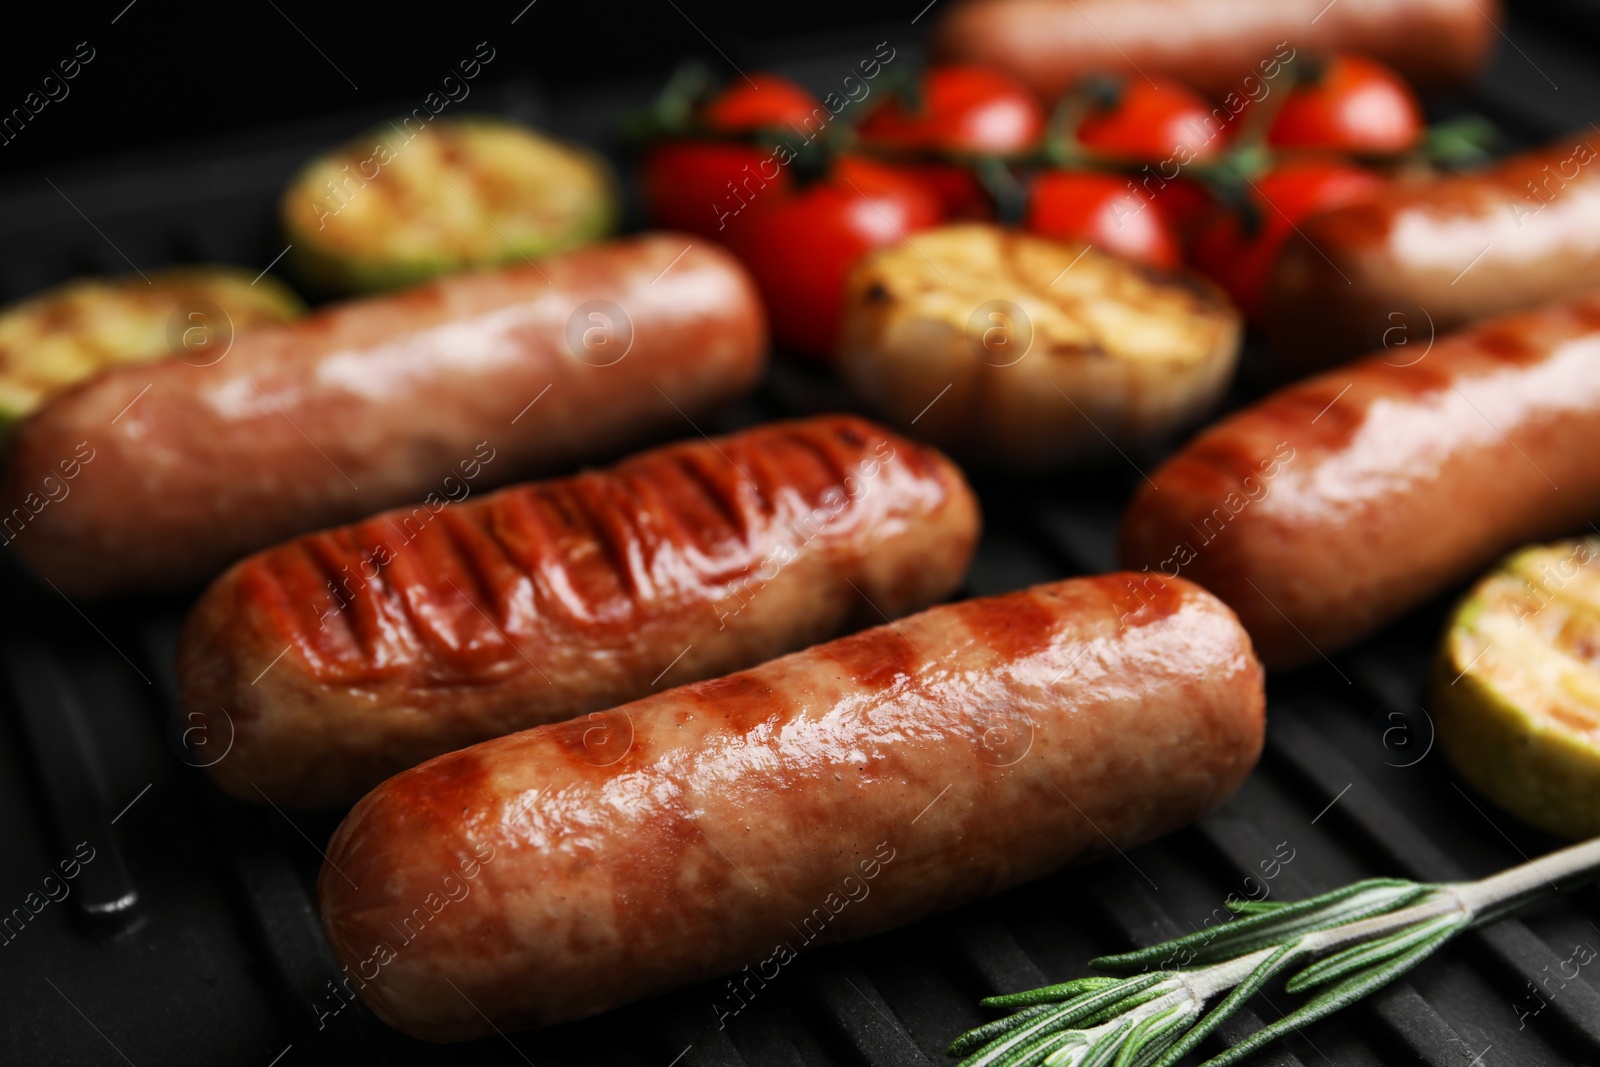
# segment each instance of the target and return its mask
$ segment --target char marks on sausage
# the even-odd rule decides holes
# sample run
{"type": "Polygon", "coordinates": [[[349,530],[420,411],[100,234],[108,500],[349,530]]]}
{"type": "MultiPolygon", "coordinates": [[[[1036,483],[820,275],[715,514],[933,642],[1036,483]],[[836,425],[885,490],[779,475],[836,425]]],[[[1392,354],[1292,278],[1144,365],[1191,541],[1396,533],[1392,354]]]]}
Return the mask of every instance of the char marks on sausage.
{"type": "Polygon", "coordinates": [[[308,535],[243,560],[215,582],[195,608],[180,644],[179,673],[185,710],[236,743],[211,773],[226,789],[248,799],[305,805],[350,802],[384,777],[450,748],[622,703],[660,685],[713,676],[827,638],[848,625],[902,615],[949,594],[961,580],[977,537],[977,506],[958,469],[935,451],[850,416],[824,416],[656,449],[606,470],[517,487],[441,508],[384,513],[352,526],[308,535]]]}
{"type": "Polygon", "coordinates": [[[1281,390],[1203,433],[1151,475],[1153,485],[1138,492],[1122,523],[1123,564],[1193,578],[1217,593],[1239,613],[1268,667],[1293,667],[1333,654],[1451,584],[1467,578],[1500,554],[1529,541],[1572,531],[1600,511],[1600,333],[1600,296],[1490,321],[1437,341],[1425,356],[1402,364],[1388,351],[1281,390]]]}
{"type": "Polygon", "coordinates": [[[543,727],[491,741],[393,777],[360,802],[333,836],[319,886],[323,923],[339,960],[353,971],[387,943],[394,952],[356,988],[383,1019],[420,1038],[449,1040],[577,1018],[782,954],[882,930],[1175,828],[1211,810],[1238,786],[1258,758],[1263,727],[1262,673],[1239,622],[1216,598],[1187,581],[1119,573],[943,607],[781,658],[724,679],[695,683],[619,707],[603,716],[609,728],[626,721],[633,741],[625,760],[590,760],[576,722],[543,727]],[[417,936],[397,945],[394,927],[431,885],[442,862],[492,850],[469,897],[442,909],[417,936]],[[471,780],[454,762],[471,760],[471,780]]]}

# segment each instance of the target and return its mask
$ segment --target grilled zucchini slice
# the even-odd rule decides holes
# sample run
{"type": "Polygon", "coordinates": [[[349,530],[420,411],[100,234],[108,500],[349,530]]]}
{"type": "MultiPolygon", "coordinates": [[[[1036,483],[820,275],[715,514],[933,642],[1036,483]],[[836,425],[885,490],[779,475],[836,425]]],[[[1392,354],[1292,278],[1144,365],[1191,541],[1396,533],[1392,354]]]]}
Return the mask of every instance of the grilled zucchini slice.
{"type": "Polygon", "coordinates": [[[1526,548],[1512,555],[1475,586],[1454,613],[1445,636],[1434,685],[1436,729],[1441,746],[1460,775],[1497,804],[1538,828],[1566,837],[1583,838],[1600,833],[1600,537],[1526,548]]]}
{"type": "Polygon", "coordinates": [[[284,192],[279,209],[288,240],[290,266],[304,283],[324,292],[351,293],[392,289],[446,273],[535,258],[592,242],[612,229],[619,214],[613,178],[604,161],[589,151],[550,139],[517,123],[475,116],[436,120],[420,128],[415,119],[389,123],[308,164],[284,192]]]}
{"type": "Polygon", "coordinates": [[[107,367],[152,360],[174,354],[200,365],[223,358],[234,334],[260,326],[292,320],[305,312],[300,299],[284,285],[266,274],[254,280],[251,271],[226,266],[185,266],[128,276],[76,279],[0,310],[0,435],[58,393],[107,367]]]}
{"type": "Polygon", "coordinates": [[[846,284],[840,370],[864,399],[902,426],[967,457],[1022,468],[1050,467],[1105,448],[1106,439],[1120,446],[1151,442],[1193,419],[1217,402],[1236,369],[1241,333],[1240,316],[1215,286],[1190,274],[1153,269],[1085,246],[986,225],[958,225],[918,233],[905,243],[873,252],[855,267],[846,284]]]}

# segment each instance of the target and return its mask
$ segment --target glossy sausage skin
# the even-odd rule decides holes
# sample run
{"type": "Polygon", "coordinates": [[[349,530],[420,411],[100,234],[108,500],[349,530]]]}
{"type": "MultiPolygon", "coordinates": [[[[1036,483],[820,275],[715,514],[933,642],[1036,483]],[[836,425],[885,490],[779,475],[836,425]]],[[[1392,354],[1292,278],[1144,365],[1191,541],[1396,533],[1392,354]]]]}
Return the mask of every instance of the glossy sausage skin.
{"type": "Polygon", "coordinates": [[[1430,339],[1476,320],[1586,293],[1600,284],[1600,136],[1587,132],[1502,161],[1484,172],[1393,185],[1370,200],[1322,213],[1302,222],[1275,265],[1264,298],[1263,325],[1285,372],[1306,372],[1384,346],[1396,362],[1418,358],[1430,339]]]}
{"type": "Polygon", "coordinates": [[[1264,727],[1263,675],[1244,632],[1228,608],[1194,584],[1124,574],[1068,581],[940,607],[735,674],[651,696],[603,714],[604,733],[632,740],[621,760],[590,743],[597,725],[583,720],[537,728],[443,756],[388,780],[361,801],[332,836],[318,886],[324,928],[353,990],[389,1023],[422,1039],[455,1040],[517,1028],[573,1019],[800,949],[878,932],[1172,830],[1212,810],[1239,786],[1258,758],[1264,727]]]}
{"type": "Polygon", "coordinates": [[[0,492],[7,537],[29,565],[69,596],[166,588],[208,577],[247,552],[300,533],[409,501],[455,495],[463,467],[493,450],[471,489],[618,449],[651,435],[686,431],[686,420],[741,394],[758,379],[765,355],[765,320],[752,284],[733,258],[702,241],[662,233],[579,251],[507,270],[446,279],[399,294],[346,303],[295,324],[240,335],[221,359],[204,367],[177,358],[110,372],[63,396],[19,427],[0,492]],[[91,454],[64,498],[42,503],[62,460],[91,454]]]}
{"type": "Polygon", "coordinates": [[[1380,354],[1281,390],[1202,434],[1153,473],[1126,513],[1120,537],[1123,564],[1195,579],[1238,611],[1268,668],[1293,667],[1336,652],[1523,543],[1577,530],[1600,512],[1600,305],[1600,296],[1490,321],[1439,341],[1424,359],[1399,366],[1380,354]]]}
{"type": "Polygon", "coordinates": [[[1308,58],[1344,51],[1364,53],[1391,65],[1414,84],[1424,88],[1456,86],[1471,80],[1481,69],[1497,39],[1497,0],[1343,0],[1331,5],[1324,0],[963,0],[950,6],[934,31],[933,50],[937,58],[994,67],[1010,72],[1051,102],[1088,76],[1103,73],[1172,78],[1221,101],[1231,94],[1260,97],[1263,62],[1295,56],[1308,58]]]}
{"type": "Polygon", "coordinates": [[[425,508],[386,513],[352,526],[309,535],[242,560],[215,582],[193,611],[179,646],[178,670],[186,726],[200,726],[214,753],[233,746],[209,771],[224,789],[247,800],[311,806],[350,803],[391,774],[467,744],[620,704],[661,688],[746,667],[832,636],[848,623],[874,623],[922,608],[954,591],[963,579],[978,533],[978,507],[959,470],[933,449],[902,439],[856,417],[831,416],[759,427],[712,441],[696,440],[642,454],[606,471],[515,487],[429,515],[425,508]]]}

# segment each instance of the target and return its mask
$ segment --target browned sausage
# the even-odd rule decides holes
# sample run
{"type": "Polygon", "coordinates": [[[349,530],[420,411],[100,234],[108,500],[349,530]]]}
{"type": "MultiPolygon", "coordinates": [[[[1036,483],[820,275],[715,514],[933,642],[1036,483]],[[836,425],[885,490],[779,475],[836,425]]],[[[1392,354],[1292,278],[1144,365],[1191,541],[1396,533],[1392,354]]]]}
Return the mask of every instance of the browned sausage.
{"type": "Polygon", "coordinates": [[[837,416],[764,426],[722,438],[664,447],[600,472],[516,487],[432,514],[424,507],[381,514],[360,524],[306,536],[240,561],[214,583],[194,609],[180,644],[178,668],[186,726],[202,728],[212,754],[232,749],[209,770],[223,788],[247,800],[306,805],[349,803],[395,772],[466,744],[620,704],[666,686],[746,667],[832,636],[849,620],[877,622],[928,606],[960,585],[977,538],[978,507],[958,468],[932,449],[894,436],[857,417],[837,416]]]}
{"type": "Polygon", "coordinates": [[[1265,289],[1263,325],[1285,371],[1310,371],[1378,347],[1388,347],[1395,362],[1419,357],[1431,338],[1475,320],[1585,293],[1600,285],[1600,166],[1600,138],[1589,131],[1510,158],[1483,172],[1394,185],[1370,199],[1303,220],[1281,254],[1265,289]]]}
{"type": "Polygon", "coordinates": [[[1600,512],[1600,298],[1594,297],[1485,323],[1439,341],[1422,360],[1402,365],[1383,353],[1286,388],[1206,431],[1152,474],[1124,517],[1121,544],[1124,565],[1192,578],[1218,594],[1240,614],[1268,668],[1292,667],[1334,653],[1518,545],[1578,528],[1600,512]]]}
{"type": "Polygon", "coordinates": [[[1088,75],[1112,72],[1135,77],[1169,77],[1223,100],[1230,94],[1260,98],[1262,79],[1272,82],[1279,62],[1295,56],[1313,57],[1344,51],[1364,53],[1385,62],[1421,88],[1448,87],[1468,82],[1480,71],[1498,38],[1499,0],[1208,0],[964,0],[950,6],[933,33],[933,52],[938,58],[990,66],[1011,72],[1047,100],[1054,100],[1088,75]]]}
{"type": "MultiPolygon", "coordinates": [[[[1207,813],[1238,787],[1258,758],[1265,723],[1262,672],[1234,615],[1193,583],[1124,574],[1068,581],[945,606],[725,677],[652,696],[588,720],[545,726],[452,753],[391,778],[354,807],[332,838],[318,885],[324,927],[352,990],[393,1026],[424,1039],[449,1040],[577,1018],[749,964],[768,981],[797,951],[886,929],[1167,832],[1207,813]],[[597,734],[633,739],[621,760],[592,742],[597,734]]],[[[734,984],[711,1008],[726,1017],[743,1003],[734,984]]]]}
{"type": "Polygon", "coordinates": [[[731,256],[678,235],[654,235],[562,255],[509,270],[447,279],[400,294],[348,303],[289,326],[241,335],[221,360],[203,367],[178,359],[116,370],[65,395],[19,427],[0,491],[0,531],[30,566],[68,595],[90,595],[166,587],[207,578],[244,553],[292,535],[430,496],[439,500],[625,445],[663,431],[684,432],[691,418],[747,390],[760,375],[765,350],[764,317],[749,279],[731,256]],[[72,461],[77,477],[63,481],[61,464],[72,461]]]}

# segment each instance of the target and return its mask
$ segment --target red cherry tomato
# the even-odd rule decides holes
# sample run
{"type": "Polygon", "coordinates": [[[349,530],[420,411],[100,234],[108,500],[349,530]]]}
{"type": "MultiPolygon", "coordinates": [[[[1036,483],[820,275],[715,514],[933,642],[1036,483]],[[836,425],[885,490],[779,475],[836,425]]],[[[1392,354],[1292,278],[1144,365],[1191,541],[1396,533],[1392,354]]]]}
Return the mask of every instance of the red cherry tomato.
{"type": "Polygon", "coordinates": [[[1085,241],[1102,250],[1161,267],[1172,267],[1179,262],[1178,245],[1165,214],[1133,187],[1125,176],[1094,172],[1059,171],[1042,174],[1034,181],[1025,225],[1030,231],[1053,238],[1085,241]]]}
{"type": "Polygon", "coordinates": [[[1215,203],[1212,197],[1200,183],[1189,178],[1179,177],[1162,186],[1153,179],[1149,183],[1156,205],[1166,217],[1180,243],[1186,245],[1206,221],[1215,203]]]}
{"type": "Polygon", "coordinates": [[[1268,132],[1268,143],[1275,146],[1361,153],[1389,153],[1407,150],[1416,144],[1424,129],[1421,108],[1412,90],[1393,70],[1364,56],[1344,54],[1329,58],[1317,80],[1294,86],[1268,132]]]}
{"type": "Polygon", "coordinates": [[[1178,167],[1216,155],[1225,146],[1227,109],[1219,107],[1220,118],[1200,96],[1182,85],[1164,79],[1153,82],[1140,78],[1123,84],[1114,103],[1091,109],[1075,132],[1078,142],[1104,153],[1128,159],[1156,161],[1172,160],[1178,167]]]}
{"type": "Polygon", "coordinates": [[[701,117],[713,128],[730,132],[745,132],[766,129],[785,129],[802,126],[808,118],[815,122],[815,111],[823,106],[811,93],[790,80],[771,74],[758,73],[731,84],[705,105],[701,117]]]}
{"type": "Polygon", "coordinates": [[[919,182],[937,197],[944,217],[954,219],[985,220],[995,217],[991,196],[970,168],[955,163],[923,162],[894,163],[896,170],[919,182]]]}
{"type": "MultiPolygon", "coordinates": [[[[901,97],[891,97],[869,113],[857,129],[863,143],[871,147],[907,152],[934,150],[995,154],[1026,152],[1040,141],[1046,126],[1046,114],[1041,104],[1025,86],[1002,72],[974,66],[946,66],[929,69],[921,84],[919,106],[911,107],[901,97]]],[[[968,169],[947,164],[917,163],[906,166],[938,192],[945,214],[954,217],[985,217],[992,214],[987,193],[968,169]]]]}
{"type": "Polygon", "coordinates": [[[834,356],[840,325],[844,284],[849,268],[868,250],[898,243],[911,234],[936,224],[942,218],[936,198],[923,183],[890,167],[850,157],[840,159],[828,177],[756,213],[738,230],[733,247],[749,268],[764,298],[775,342],[783,349],[826,361],[834,356]]]}
{"type": "Polygon", "coordinates": [[[650,148],[644,156],[640,173],[641,192],[648,218],[657,226],[682,230],[727,242],[734,228],[743,224],[753,209],[787,194],[794,179],[787,168],[778,166],[771,150],[729,142],[671,141],[650,148]]]}
{"type": "Polygon", "coordinates": [[[1193,257],[1197,266],[1230,293],[1237,304],[1251,317],[1259,316],[1262,293],[1276,257],[1300,221],[1311,215],[1362,199],[1381,187],[1383,181],[1373,173],[1342,160],[1307,158],[1285,163],[1256,180],[1253,199],[1260,215],[1260,224],[1254,233],[1247,233],[1238,213],[1218,212],[1196,239],[1193,257]]]}
{"type": "MultiPolygon", "coordinates": [[[[641,188],[646,214],[655,225],[694,232],[723,242],[756,208],[784,196],[794,179],[772,147],[732,142],[682,140],[664,142],[647,149],[641,165],[641,188]]],[[[731,133],[794,128],[816,130],[821,103],[796,84],[772,75],[754,74],[750,82],[736,81],[705,105],[701,117],[711,127],[731,133]]]]}
{"type": "MultiPolygon", "coordinates": [[[[989,67],[935,67],[923,75],[920,106],[913,109],[897,96],[892,96],[862,119],[858,132],[863,145],[893,152],[924,152],[928,150],[998,154],[1027,151],[1045,134],[1045,110],[1023,84],[989,67]]],[[[946,218],[983,219],[995,214],[983,186],[968,168],[947,163],[907,163],[906,168],[936,191],[946,218]]]]}
{"type": "Polygon", "coordinates": [[[971,66],[947,66],[930,69],[922,79],[920,106],[910,109],[904,99],[893,95],[865,118],[858,129],[864,141],[885,147],[908,150],[937,148],[973,152],[1004,153],[1028,149],[1040,139],[1047,121],[1043,107],[1027,88],[1007,74],[987,68],[971,66]]]}

